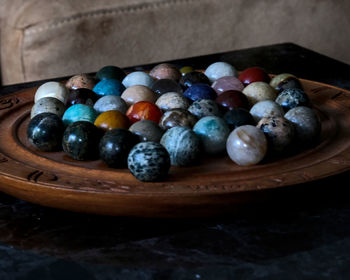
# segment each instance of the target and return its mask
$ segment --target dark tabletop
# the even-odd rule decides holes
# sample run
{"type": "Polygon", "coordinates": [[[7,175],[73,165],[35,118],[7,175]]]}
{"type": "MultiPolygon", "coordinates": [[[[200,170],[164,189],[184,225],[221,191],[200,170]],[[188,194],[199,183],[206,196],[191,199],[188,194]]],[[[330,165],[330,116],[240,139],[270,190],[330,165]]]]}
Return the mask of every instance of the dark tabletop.
{"type": "MultiPolygon", "coordinates": [[[[348,188],[350,173],[346,172],[336,176],[305,184],[287,187],[272,192],[269,199],[257,204],[249,205],[230,216],[207,219],[144,219],[98,216],[73,213],[37,206],[0,193],[0,279],[56,279],[99,279],[103,280],[122,279],[350,279],[350,204],[348,188]]],[[[253,66],[261,66],[271,73],[290,72],[299,77],[331,84],[350,90],[350,66],[293,44],[280,44],[174,61],[177,66],[191,65],[199,69],[204,69],[212,62],[227,61],[240,70],[253,66]]],[[[41,82],[2,87],[0,95],[41,84],[41,82]]],[[[152,64],[128,69],[150,70],[152,64]]]]}

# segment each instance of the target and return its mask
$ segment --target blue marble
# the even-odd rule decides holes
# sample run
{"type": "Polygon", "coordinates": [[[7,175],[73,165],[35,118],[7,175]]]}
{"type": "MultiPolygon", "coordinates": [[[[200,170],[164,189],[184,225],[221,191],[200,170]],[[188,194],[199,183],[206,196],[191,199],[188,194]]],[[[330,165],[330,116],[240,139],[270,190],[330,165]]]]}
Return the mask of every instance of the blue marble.
{"type": "Polygon", "coordinates": [[[203,99],[209,99],[214,100],[217,96],[217,95],[214,89],[210,86],[206,84],[200,83],[196,84],[195,84],[190,87],[184,92],[184,96],[189,99],[193,101],[195,101],[203,99]]]}
{"type": "Polygon", "coordinates": [[[189,127],[175,126],[177,127],[170,128],[163,136],[160,141],[160,142],[166,149],[170,155],[171,165],[182,166],[187,166],[196,163],[199,158],[201,151],[201,143],[199,138],[189,127]]]}
{"type": "Polygon", "coordinates": [[[125,87],[119,80],[113,79],[104,79],[106,80],[102,80],[96,84],[93,90],[97,95],[102,96],[111,95],[115,95],[120,96],[126,88],[125,87]]]}
{"type": "Polygon", "coordinates": [[[62,118],[63,121],[65,125],[68,125],[75,122],[80,121],[87,121],[93,123],[94,123],[95,119],[97,118],[98,114],[94,109],[87,105],[81,104],[75,104],[68,108],[65,112],[62,118]]]}
{"type": "Polygon", "coordinates": [[[223,119],[215,116],[206,116],[201,119],[197,122],[193,128],[193,130],[200,138],[205,152],[213,155],[223,153],[226,149],[226,141],[230,131],[229,127],[223,119]]]}

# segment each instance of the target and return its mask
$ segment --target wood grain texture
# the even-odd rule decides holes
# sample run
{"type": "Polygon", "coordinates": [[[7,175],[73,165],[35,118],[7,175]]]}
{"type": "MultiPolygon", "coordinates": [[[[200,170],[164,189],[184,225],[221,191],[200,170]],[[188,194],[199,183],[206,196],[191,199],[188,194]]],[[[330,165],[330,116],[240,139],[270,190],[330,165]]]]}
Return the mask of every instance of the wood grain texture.
{"type": "Polygon", "coordinates": [[[148,217],[184,217],[211,216],[233,211],[237,206],[262,199],[268,190],[315,180],[340,173],[350,169],[350,92],[345,90],[324,84],[306,80],[301,80],[304,87],[322,120],[322,132],[320,143],[315,147],[293,156],[248,167],[242,167],[235,164],[226,156],[219,158],[205,158],[195,167],[171,167],[169,176],[165,181],[149,183],[141,182],[134,178],[127,169],[110,169],[100,160],[83,162],[72,160],[62,152],[47,153],[38,151],[30,146],[26,136],[26,128],[29,121],[35,88],[19,92],[0,98],[0,190],[21,199],[46,206],[80,212],[110,215],[148,217]]]}

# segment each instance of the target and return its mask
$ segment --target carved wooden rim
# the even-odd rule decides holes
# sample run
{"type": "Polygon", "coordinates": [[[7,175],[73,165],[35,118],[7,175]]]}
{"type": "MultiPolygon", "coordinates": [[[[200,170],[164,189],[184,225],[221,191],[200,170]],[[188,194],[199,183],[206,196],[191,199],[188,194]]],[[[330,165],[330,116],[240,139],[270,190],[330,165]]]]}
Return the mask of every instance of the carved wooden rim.
{"type": "Polygon", "coordinates": [[[192,215],[205,215],[210,212],[223,211],[223,204],[226,208],[237,203],[243,203],[242,194],[246,196],[260,190],[264,190],[307,182],[343,172],[350,168],[350,92],[333,86],[306,80],[300,80],[320,115],[322,120],[322,137],[319,145],[300,154],[274,162],[248,167],[241,167],[231,162],[227,156],[222,158],[207,158],[200,165],[192,167],[172,167],[168,179],[162,182],[144,183],[137,180],[126,170],[109,169],[100,161],[80,162],[69,159],[63,152],[51,153],[42,153],[35,150],[28,143],[25,133],[36,88],[29,89],[0,98],[0,190],[22,199],[43,205],[76,211],[115,215],[150,216],[182,216],[190,209],[192,215]]]}

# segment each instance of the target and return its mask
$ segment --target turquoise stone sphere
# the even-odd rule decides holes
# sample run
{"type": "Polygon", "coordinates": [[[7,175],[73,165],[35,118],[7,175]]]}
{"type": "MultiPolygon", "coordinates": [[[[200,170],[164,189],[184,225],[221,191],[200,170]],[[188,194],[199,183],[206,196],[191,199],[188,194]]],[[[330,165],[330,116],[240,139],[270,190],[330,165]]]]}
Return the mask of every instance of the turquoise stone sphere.
{"type": "Polygon", "coordinates": [[[151,88],[154,82],[154,79],[148,74],[144,72],[140,71],[136,71],[129,74],[123,79],[122,84],[127,88],[136,85],[143,85],[147,87],[151,88]]]}
{"type": "Polygon", "coordinates": [[[204,151],[207,153],[212,155],[219,154],[225,151],[226,147],[226,141],[229,134],[230,130],[228,126],[223,119],[215,116],[208,116],[202,118],[197,122],[193,128],[193,131],[200,137],[204,151]]]}
{"type": "Polygon", "coordinates": [[[80,121],[87,121],[93,123],[94,123],[95,119],[97,118],[98,114],[93,108],[87,105],[81,104],[75,104],[68,108],[65,112],[62,118],[63,121],[65,125],[68,125],[75,122],[80,121]]]}
{"type": "Polygon", "coordinates": [[[169,129],[162,137],[160,142],[166,149],[170,155],[171,165],[182,166],[186,166],[194,164],[198,159],[200,155],[201,149],[201,143],[199,137],[188,127],[182,127],[178,126],[169,129]]]}
{"type": "Polygon", "coordinates": [[[114,79],[104,79],[106,80],[102,80],[96,84],[93,90],[97,95],[102,96],[111,95],[115,95],[120,96],[123,92],[125,89],[124,85],[118,80],[114,79]]]}

